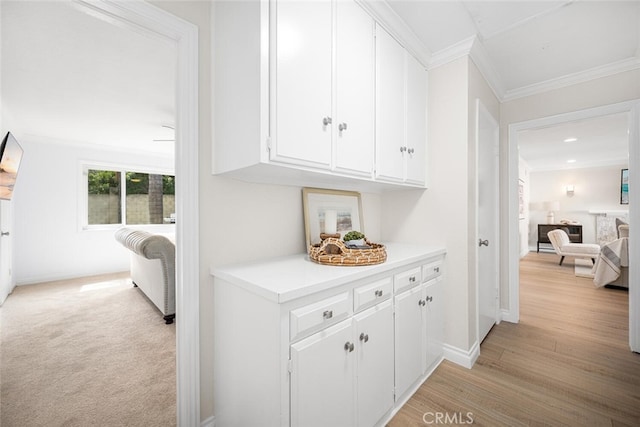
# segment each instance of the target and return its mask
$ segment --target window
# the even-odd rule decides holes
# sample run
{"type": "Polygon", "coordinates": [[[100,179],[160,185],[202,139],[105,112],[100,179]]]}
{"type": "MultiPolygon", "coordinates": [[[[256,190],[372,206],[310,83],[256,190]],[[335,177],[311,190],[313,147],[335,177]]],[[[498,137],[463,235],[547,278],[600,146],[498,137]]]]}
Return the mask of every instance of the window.
{"type": "Polygon", "coordinates": [[[102,225],[165,224],[175,222],[175,176],[150,173],[87,168],[87,225],[91,226],[102,225]]]}

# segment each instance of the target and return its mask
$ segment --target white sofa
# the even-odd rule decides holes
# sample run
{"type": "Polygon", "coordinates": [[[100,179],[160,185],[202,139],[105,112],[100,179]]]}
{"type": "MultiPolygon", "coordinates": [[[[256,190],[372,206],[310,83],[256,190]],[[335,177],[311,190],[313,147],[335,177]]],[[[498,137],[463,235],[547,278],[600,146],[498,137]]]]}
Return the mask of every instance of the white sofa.
{"type": "Polygon", "coordinates": [[[115,239],[130,251],[130,272],[132,281],[162,313],[166,324],[173,323],[175,316],[175,244],[171,235],[154,234],[144,231],[124,227],[117,230],[115,234],[115,239]]]}

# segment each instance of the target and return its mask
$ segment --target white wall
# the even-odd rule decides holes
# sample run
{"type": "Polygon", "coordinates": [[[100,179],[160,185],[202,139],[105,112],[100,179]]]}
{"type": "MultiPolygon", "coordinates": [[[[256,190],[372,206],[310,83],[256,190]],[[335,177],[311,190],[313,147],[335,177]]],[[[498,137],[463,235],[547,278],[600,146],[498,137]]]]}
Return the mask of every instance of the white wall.
{"type": "MultiPolygon", "coordinates": [[[[628,205],[620,205],[620,177],[622,168],[628,168],[628,163],[617,166],[550,171],[537,171],[531,172],[531,205],[539,205],[545,201],[560,201],[560,210],[554,214],[556,224],[562,219],[568,219],[580,222],[583,227],[583,243],[597,243],[596,236],[596,216],[588,211],[623,211],[628,212],[628,205]],[[573,196],[568,196],[564,187],[569,184],[575,185],[575,191],[573,196]]],[[[546,216],[548,212],[542,209],[532,211],[531,225],[527,243],[531,249],[535,249],[537,241],[537,224],[547,224],[546,216]]]]}
{"type": "Polygon", "coordinates": [[[137,156],[134,164],[130,153],[87,148],[80,144],[71,144],[25,135],[15,135],[25,149],[13,197],[15,222],[13,243],[14,277],[18,285],[52,280],[128,270],[128,253],[113,237],[114,230],[90,231],[81,230],[80,206],[81,162],[88,161],[129,165],[134,166],[164,168],[169,171],[173,170],[173,159],[145,156],[137,156]]]}

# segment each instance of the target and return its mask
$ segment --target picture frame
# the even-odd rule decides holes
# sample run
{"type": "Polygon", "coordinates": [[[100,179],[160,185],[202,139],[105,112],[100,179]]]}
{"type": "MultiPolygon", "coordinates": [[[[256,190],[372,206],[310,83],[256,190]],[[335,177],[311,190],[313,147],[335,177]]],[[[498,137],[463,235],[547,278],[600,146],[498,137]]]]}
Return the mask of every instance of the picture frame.
{"type": "Polygon", "coordinates": [[[303,198],[303,210],[307,251],[310,246],[321,242],[320,233],[340,233],[341,237],[349,231],[358,231],[364,233],[361,197],[359,192],[311,188],[305,187],[302,192],[303,198]],[[325,221],[327,217],[334,220],[336,224],[330,224],[328,228],[325,221]]]}
{"type": "Polygon", "coordinates": [[[628,190],[629,174],[629,169],[621,169],[621,176],[620,199],[620,204],[625,205],[629,205],[629,194],[628,190]]]}

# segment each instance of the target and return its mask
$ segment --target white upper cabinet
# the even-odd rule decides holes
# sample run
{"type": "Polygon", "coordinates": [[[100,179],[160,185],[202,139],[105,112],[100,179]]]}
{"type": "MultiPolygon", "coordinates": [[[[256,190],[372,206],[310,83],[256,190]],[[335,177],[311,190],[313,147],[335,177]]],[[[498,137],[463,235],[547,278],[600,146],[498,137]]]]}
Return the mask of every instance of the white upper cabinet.
{"type": "Polygon", "coordinates": [[[290,163],[329,168],[331,161],[332,106],[332,4],[326,1],[306,2],[282,1],[275,4],[276,27],[272,33],[276,37],[271,46],[275,46],[275,80],[272,103],[275,107],[275,125],[272,129],[272,142],[271,159],[290,163]]]}
{"type": "Polygon", "coordinates": [[[426,175],[426,117],[427,95],[427,73],[424,67],[391,36],[382,27],[376,26],[376,177],[383,180],[421,185],[425,185],[426,175]]]}
{"type": "Polygon", "coordinates": [[[362,8],[352,1],[339,1],[334,4],[337,10],[336,41],[336,96],[335,121],[333,125],[334,134],[335,170],[372,177],[374,146],[374,72],[375,68],[374,21],[362,8]]]}
{"type": "Polygon", "coordinates": [[[404,151],[405,143],[405,51],[400,44],[378,25],[376,31],[376,170],[376,177],[393,181],[403,182],[404,178],[404,151]]]}
{"type": "Polygon", "coordinates": [[[425,186],[425,142],[426,72],[400,44],[377,26],[373,17],[357,2],[348,0],[291,1],[214,2],[213,44],[214,66],[214,117],[213,172],[255,182],[364,189],[369,190],[399,186],[425,186]]]}

